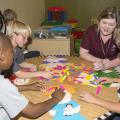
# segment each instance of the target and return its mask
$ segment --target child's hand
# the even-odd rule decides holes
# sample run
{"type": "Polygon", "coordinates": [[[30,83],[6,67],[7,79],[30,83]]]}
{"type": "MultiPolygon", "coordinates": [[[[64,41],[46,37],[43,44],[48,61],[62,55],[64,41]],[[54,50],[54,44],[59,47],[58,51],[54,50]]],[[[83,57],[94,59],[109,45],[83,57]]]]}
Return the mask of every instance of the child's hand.
{"type": "Polygon", "coordinates": [[[49,72],[40,72],[40,76],[45,78],[48,79],[52,78],[52,74],[49,72]]]}
{"type": "Polygon", "coordinates": [[[95,103],[98,98],[92,94],[84,91],[82,93],[81,91],[79,96],[80,100],[81,100],[91,103],[95,103]]]}
{"type": "Polygon", "coordinates": [[[57,88],[56,87],[55,92],[53,92],[51,96],[53,97],[51,98],[55,98],[60,101],[61,101],[65,95],[65,93],[60,87],[59,89],[57,88]]]}
{"type": "Polygon", "coordinates": [[[40,82],[36,82],[28,85],[30,90],[37,91],[45,91],[46,89],[46,87],[44,83],[40,82]]]}
{"type": "Polygon", "coordinates": [[[32,72],[38,71],[37,70],[37,69],[36,65],[32,64],[31,63],[30,70],[32,72]]]}
{"type": "Polygon", "coordinates": [[[98,61],[94,63],[94,69],[97,70],[104,70],[104,65],[102,61],[98,61]]]}

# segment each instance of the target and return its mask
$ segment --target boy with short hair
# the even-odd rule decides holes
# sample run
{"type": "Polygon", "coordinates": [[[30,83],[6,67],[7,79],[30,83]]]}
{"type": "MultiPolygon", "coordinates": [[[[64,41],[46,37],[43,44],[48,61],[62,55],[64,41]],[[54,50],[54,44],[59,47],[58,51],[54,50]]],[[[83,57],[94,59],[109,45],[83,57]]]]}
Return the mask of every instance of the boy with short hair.
{"type": "Polygon", "coordinates": [[[8,24],[6,33],[9,37],[13,46],[14,50],[14,58],[11,70],[17,77],[22,78],[28,78],[39,77],[41,76],[45,78],[50,79],[52,76],[53,75],[49,72],[47,72],[37,71],[37,67],[34,64],[26,62],[24,59],[24,54],[23,56],[22,48],[27,44],[28,40],[28,39],[31,35],[31,30],[30,26],[22,22],[16,20],[12,22],[11,22],[8,24]],[[21,67],[22,68],[29,68],[29,72],[22,71],[21,67]]]}
{"type": "MultiPolygon", "coordinates": [[[[1,74],[0,77],[0,120],[9,120],[15,117],[20,113],[24,114],[24,115],[29,117],[30,118],[36,118],[41,116],[47,112],[48,111],[63,98],[65,93],[60,89],[56,89],[52,96],[49,100],[45,101],[44,102],[35,104],[29,101],[26,97],[19,93],[18,89],[7,79],[5,79],[1,74]]],[[[0,71],[5,70],[9,68],[11,66],[13,58],[13,48],[9,38],[2,33],[0,33],[0,71]]]]}

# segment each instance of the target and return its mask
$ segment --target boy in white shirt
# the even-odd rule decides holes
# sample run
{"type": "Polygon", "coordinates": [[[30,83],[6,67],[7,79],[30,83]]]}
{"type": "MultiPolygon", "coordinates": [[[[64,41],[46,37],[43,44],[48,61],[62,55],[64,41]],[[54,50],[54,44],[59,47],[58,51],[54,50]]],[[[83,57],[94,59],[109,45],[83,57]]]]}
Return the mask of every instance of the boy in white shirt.
{"type": "MultiPolygon", "coordinates": [[[[0,76],[0,120],[9,120],[15,117],[20,113],[22,113],[24,115],[29,117],[30,118],[36,118],[41,116],[51,109],[51,108],[59,102],[63,98],[65,93],[60,89],[56,89],[54,93],[53,93],[51,98],[48,100],[41,103],[37,103],[35,104],[29,101],[26,97],[19,93],[18,89],[7,79],[5,79],[1,74],[0,76]]],[[[11,66],[13,58],[13,48],[9,38],[2,33],[0,33],[0,71],[8,69],[11,66]]]]}

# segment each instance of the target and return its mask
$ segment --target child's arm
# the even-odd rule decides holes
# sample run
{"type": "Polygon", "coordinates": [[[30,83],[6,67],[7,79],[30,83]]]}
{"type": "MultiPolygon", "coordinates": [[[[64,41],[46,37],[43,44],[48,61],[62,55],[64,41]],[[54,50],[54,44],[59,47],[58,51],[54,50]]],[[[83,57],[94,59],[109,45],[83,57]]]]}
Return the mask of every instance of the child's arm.
{"type": "Polygon", "coordinates": [[[30,103],[26,106],[28,107],[25,107],[23,111],[21,112],[28,117],[32,118],[36,118],[41,116],[47,112],[53,107],[60,101],[62,100],[65,94],[61,89],[56,89],[54,93],[52,94],[52,98],[46,101],[36,104],[29,102],[30,103]]]}
{"type": "Polygon", "coordinates": [[[14,73],[18,78],[29,78],[40,77],[40,76],[45,78],[50,79],[52,76],[50,72],[40,72],[42,71],[34,72],[26,72],[22,71],[18,71],[14,73]]]}
{"type": "Polygon", "coordinates": [[[33,71],[37,71],[37,68],[35,64],[25,62],[21,62],[23,63],[19,64],[21,68],[30,68],[30,71],[35,72],[33,71]]]}
{"type": "Polygon", "coordinates": [[[46,87],[45,86],[43,83],[39,82],[36,82],[31,84],[25,85],[16,85],[19,91],[33,90],[34,91],[44,91],[46,87]]]}
{"type": "Polygon", "coordinates": [[[118,102],[119,103],[115,102],[117,103],[105,100],[102,99],[96,96],[95,96],[92,94],[85,92],[81,92],[80,95],[80,99],[85,101],[91,103],[98,105],[111,111],[118,113],[120,113],[120,103],[118,102]]]}

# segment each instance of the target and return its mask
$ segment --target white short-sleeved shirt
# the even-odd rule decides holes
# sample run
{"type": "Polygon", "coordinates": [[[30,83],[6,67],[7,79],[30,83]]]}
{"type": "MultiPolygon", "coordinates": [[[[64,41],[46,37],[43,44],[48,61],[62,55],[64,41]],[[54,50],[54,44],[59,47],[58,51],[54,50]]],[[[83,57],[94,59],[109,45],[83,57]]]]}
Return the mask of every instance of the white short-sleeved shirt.
{"type": "Polygon", "coordinates": [[[7,79],[5,79],[1,74],[0,77],[0,120],[10,120],[10,119],[15,117],[27,106],[29,101],[22,94],[20,94],[17,88],[18,87],[16,87],[7,79]]]}

